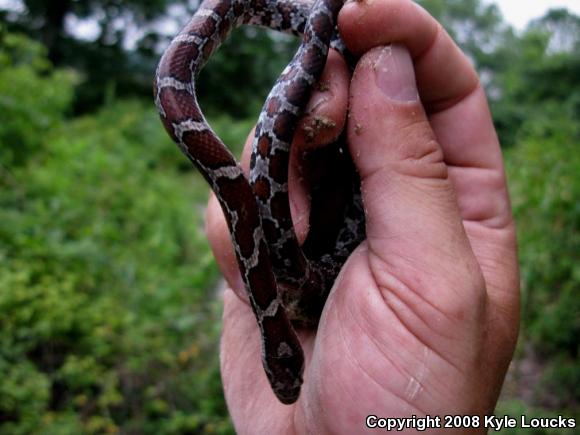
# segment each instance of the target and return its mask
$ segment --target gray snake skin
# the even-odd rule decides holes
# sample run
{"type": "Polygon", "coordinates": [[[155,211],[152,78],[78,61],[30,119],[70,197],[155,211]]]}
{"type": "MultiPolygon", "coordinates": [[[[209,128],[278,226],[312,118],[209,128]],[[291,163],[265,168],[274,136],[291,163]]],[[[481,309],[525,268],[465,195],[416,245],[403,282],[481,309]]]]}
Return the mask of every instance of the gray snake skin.
{"type": "Polygon", "coordinates": [[[346,54],[336,31],[336,18],[343,0],[298,1],[294,0],[205,0],[186,26],[167,48],[157,69],[154,87],[155,101],[165,128],[187,157],[200,171],[216,195],[226,218],[240,271],[261,333],[262,361],[268,380],[277,398],[284,404],[294,403],[299,396],[304,366],[303,352],[294,328],[316,328],[327,296],[344,261],[365,236],[364,221],[359,182],[342,135],[340,140],[317,153],[309,160],[312,176],[309,182],[311,199],[310,228],[306,241],[300,246],[295,234],[290,212],[288,193],[288,170],[290,147],[298,121],[323,70],[330,44],[346,54]],[[304,36],[301,46],[274,86],[264,105],[255,132],[249,181],[229,150],[211,129],[201,112],[195,93],[195,78],[202,66],[234,27],[242,24],[257,25],[304,36]]]}

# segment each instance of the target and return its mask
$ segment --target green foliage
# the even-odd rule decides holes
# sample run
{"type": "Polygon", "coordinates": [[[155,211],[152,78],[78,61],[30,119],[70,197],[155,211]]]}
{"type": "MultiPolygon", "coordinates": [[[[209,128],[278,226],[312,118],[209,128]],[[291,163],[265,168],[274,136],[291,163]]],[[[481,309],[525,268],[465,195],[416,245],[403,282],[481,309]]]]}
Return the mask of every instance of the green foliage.
{"type": "Polygon", "coordinates": [[[514,210],[518,227],[522,283],[523,308],[522,317],[525,338],[532,341],[547,363],[543,391],[549,395],[558,390],[559,405],[579,403],[580,379],[580,367],[576,364],[580,353],[580,300],[578,293],[580,286],[580,186],[580,154],[577,147],[580,142],[580,127],[565,105],[560,106],[545,104],[543,119],[531,118],[525,123],[520,132],[520,143],[507,153],[507,165],[514,210]]]}
{"type": "Polygon", "coordinates": [[[580,19],[563,10],[557,10],[534,22],[520,38],[499,48],[494,80],[499,94],[492,104],[495,122],[503,143],[510,147],[506,155],[511,194],[518,228],[522,284],[522,343],[534,349],[534,353],[524,352],[523,359],[534,359],[537,370],[538,385],[535,385],[532,403],[552,409],[568,409],[577,413],[580,405],[580,368],[577,362],[580,355],[580,208],[580,155],[578,149],[580,139],[580,19]]]}
{"type": "Polygon", "coordinates": [[[256,119],[269,90],[290,60],[297,47],[298,39],[294,37],[279,34],[261,29],[244,27],[235,30],[230,37],[219,49],[202,71],[197,84],[197,92],[200,98],[202,108],[207,109],[211,112],[226,113],[237,118],[251,117],[256,119]]]}
{"type": "MultiPolygon", "coordinates": [[[[112,104],[93,115],[71,120],[62,119],[67,109],[64,96],[50,122],[35,139],[35,150],[20,164],[5,162],[0,172],[0,379],[0,432],[16,434],[44,433],[57,434],[134,432],[146,434],[231,433],[221,389],[217,359],[218,311],[213,295],[217,272],[203,232],[202,209],[207,196],[206,184],[192,171],[179,170],[183,158],[161,128],[153,105],[129,101],[112,104]]],[[[31,75],[39,95],[49,95],[60,72],[46,68],[31,75]]],[[[14,100],[13,120],[25,122],[17,116],[29,108],[30,98],[14,100]]],[[[14,73],[19,62],[13,61],[8,66],[14,73]]],[[[9,87],[3,80],[0,85],[4,90],[9,87]]]]}
{"type": "Polygon", "coordinates": [[[5,33],[0,26],[0,164],[7,165],[23,163],[30,154],[34,154],[41,147],[41,140],[48,130],[56,126],[61,120],[70,103],[73,93],[74,73],[67,71],[54,71],[46,59],[44,47],[21,35],[5,33]]]}
{"type": "Polygon", "coordinates": [[[95,116],[67,123],[47,136],[44,155],[24,168],[14,168],[0,196],[0,257],[5,265],[0,273],[0,369],[5,382],[0,399],[0,412],[8,422],[4,427],[12,433],[30,433],[31,427],[49,433],[92,433],[137,427],[140,433],[184,433],[181,429],[228,431],[217,366],[215,305],[206,299],[217,274],[202,231],[201,215],[195,211],[204,203],[207,188],[199,178],[177,172],[175,162],[180,157],[160,129],[146,128],[158,122],[153,111],[133,102],[111,106],[95,116]]]}

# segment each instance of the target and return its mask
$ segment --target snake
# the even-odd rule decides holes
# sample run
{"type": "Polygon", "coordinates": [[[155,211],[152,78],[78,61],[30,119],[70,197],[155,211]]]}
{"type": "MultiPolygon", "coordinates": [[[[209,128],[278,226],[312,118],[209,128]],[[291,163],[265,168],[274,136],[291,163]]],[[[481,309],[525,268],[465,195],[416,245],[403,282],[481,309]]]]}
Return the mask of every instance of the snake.
{"type": "Polygon", "coordinates": [[[332,144],[311,155],[304,165],[311,165],[309,233],[302,244],[298,241],[290,212],[288,182],[290,148],[301,116],[313,90],[317,85],[325,65],[329,47],[348,53],[338,34],[336,18],[344,0],[204,0],[191,19],[165,50],[157,67],[154,83],[155,103],[166,131],[206,180],[217,198],[226,219],[239,269],[260,333],[262,365],[273,392],[282,404],[292,404],[298,399],[304,375],[304,353],[296,331],[302,328],[316,328],[329,293],[346,259],[365,237],[365,221],[359,179],[346,146],[345,132],[332,144]],[[241,25],[261,26],[302,37],[301,45],[270,91],[258,119],[253,140],[249,177],[228,148],[212,129],[203,114],[196,97],[196,78],[202,67],[234,28],[241,25]]]}

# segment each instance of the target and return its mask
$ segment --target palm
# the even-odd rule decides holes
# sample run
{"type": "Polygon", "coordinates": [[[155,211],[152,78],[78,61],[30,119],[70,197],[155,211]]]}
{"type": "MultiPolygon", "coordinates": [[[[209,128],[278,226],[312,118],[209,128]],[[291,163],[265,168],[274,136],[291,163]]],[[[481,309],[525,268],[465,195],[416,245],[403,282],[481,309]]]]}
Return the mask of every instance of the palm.
{"type": "Polygon", "coordinates": [[[475,304],[472,293],[485,294],[480,277],[477,273],[471,278],[471,287],[464,281],[459,287],[450,282],[440,283],[446,294],[456,296],[449,302],[430,284],[426,286],[404,284],[408,276],[415,276],[416,283],[432,283],[432,276],[419,276],[416,269],[395,271],[393,266],[377,257],[370,241],[359,248],[345,266],[335,287],[328,300],[317,333],[303,333],[301,337],[307,358],[303,391],[299,401],[291,407],[280,405],[275,399],[261,369],[258,335],[250,308],[230,292],[227,298],[225,321],[236,322],[228,329],[234,336],[224,336],[225,356],[223,369],[225,385],[238,393],[228,399],[234,420],[249,422],[250,427],[238,428],[241,433],[283,433],[288,427],[303,432],[301,425],[316,421],[316,429],[329,433],[356,433],[370,413],[378,409],[383,416],[401,416],[444,413],[450,409],[459,414],[471,414],[483,397],[470,393],[484,389],[486,395],[494,396],[499,386],[481,373],[496,360],[482,357],[482,349],[493,347],[494,332],[502,327],[488,322],[487,300],[480,297],[475,304]],[[262,420],[254,416],[268,416],[262,420]]]}

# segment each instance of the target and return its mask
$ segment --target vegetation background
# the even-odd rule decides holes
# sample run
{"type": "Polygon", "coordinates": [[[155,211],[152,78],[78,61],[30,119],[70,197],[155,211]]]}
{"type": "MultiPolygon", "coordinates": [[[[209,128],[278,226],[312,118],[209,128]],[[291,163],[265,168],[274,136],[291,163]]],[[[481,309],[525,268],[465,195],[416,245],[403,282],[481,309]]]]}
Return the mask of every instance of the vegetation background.
{"type": "MultiPolygon", "coordinates": [[[[164,133],[153,106],[150,85],[160,51],[196,7],[178,0],[21,0],[0,11],[0,434],[232,434],[221,388],[217,348],[220,326],[220,308],[216,288],[219,276],[203,233],[203,214],[208,188],[164,133]]],[[[476,0],[422,0],[422,4],[444,24],[475,63],[487,89],[505,155],[519,237],[523,296],[521,338],[496,414],[538,416],[563,415],[580,418],[580,18],[564,10],[553,10],[517,33],[502,18],[495,6],[476,0]]],[[[270,86],[293,52],[296,41],[267,32],[246,28],[237,31],[202,74],[199,91],[210,120],[228,144],[241,145],[270,86]]],[[[502,433],[557,433],[541,430],[506,430],[502,433]]]]}

